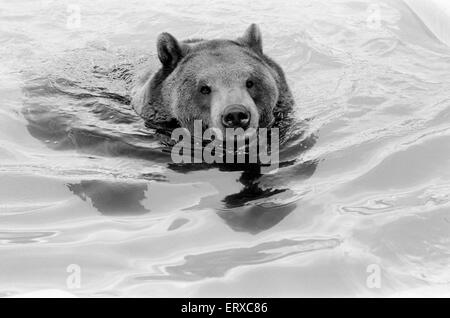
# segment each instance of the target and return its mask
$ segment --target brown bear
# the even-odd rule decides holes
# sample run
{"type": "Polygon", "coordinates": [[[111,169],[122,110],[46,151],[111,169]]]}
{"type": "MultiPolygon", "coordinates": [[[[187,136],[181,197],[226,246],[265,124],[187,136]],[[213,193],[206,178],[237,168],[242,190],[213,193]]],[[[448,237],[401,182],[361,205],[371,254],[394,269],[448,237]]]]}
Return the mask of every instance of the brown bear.
{"type": "Polygon", "coordinates": [[[252,24],[241,37],[235,40],[216,39],[212,40],[188,40],[179,42],[170,33],[162,33],[157,39],[157,53],[162,66],[154,73],[149,71],[139,80],[132,93],[132,106],[150,127],[181,126],[193,131],[193,120],[202,120],[203,128],[217,128],[223,131],[227,128],[248,128],[269,127],[273,125],[279,114],[284,114],[293,107],[293,99],[282,68],[263,52],[261,33],[257,25],[252,24]]]}

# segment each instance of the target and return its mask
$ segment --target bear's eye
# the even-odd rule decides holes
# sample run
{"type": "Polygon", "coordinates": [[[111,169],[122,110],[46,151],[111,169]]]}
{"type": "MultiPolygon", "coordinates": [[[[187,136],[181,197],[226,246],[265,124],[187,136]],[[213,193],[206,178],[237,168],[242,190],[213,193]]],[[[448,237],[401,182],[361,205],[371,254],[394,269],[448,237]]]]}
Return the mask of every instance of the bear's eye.
{"type": "Polygon", "coordinates": [[[205,85],[200,88],[200,93],[205,94],[203,95],[207,95],[211,93],[211,88],[208,86],[205,85]]]}
{"type": "Polygon", "coordinates": [[[254,82],[250,80],[247,80],[246,83],[246,87],[248,88],[252,88],[254,86],[254,82]]]}

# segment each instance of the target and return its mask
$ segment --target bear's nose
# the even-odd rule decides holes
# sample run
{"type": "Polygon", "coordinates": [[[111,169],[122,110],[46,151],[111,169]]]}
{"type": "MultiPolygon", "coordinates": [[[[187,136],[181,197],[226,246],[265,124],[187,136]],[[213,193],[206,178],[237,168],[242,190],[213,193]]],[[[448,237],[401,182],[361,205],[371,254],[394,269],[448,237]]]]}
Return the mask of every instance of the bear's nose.
{"type": "Polygon", "coordinates": [[[237,105],[230,105],[226,107],[223,113],[222,118],[222,123],[225,128],[241,128],[245,129],[249,127],[250,121],[250,117],[251,117],[250,113],[245,106],[236,104],[237,105]]]}

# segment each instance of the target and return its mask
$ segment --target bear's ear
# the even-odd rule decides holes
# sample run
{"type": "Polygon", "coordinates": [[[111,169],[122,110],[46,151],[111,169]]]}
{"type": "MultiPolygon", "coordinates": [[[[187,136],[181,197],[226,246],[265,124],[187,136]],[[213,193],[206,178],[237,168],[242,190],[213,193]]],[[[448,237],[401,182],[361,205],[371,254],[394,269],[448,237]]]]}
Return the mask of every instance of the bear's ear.
{"type": "Polygon", "coordinates": [[[259,27],[255,24],[251,24],[247,29],[242,37],[238,39],[240,42],[249,47],[256,52],[260,54],[262,54],[263,50],[262,49],[262,38],[261,33],[259,27]]]}
{"type": "Polygon", "coordinates": [[[157,50],[159,59],[163,65],[163,66],[171,68],[175,68],[176,66],[183,56],[183,51],[178,42],[171,34],[167,33],[162,33],[158,36],[157,43],[157,50]]]}

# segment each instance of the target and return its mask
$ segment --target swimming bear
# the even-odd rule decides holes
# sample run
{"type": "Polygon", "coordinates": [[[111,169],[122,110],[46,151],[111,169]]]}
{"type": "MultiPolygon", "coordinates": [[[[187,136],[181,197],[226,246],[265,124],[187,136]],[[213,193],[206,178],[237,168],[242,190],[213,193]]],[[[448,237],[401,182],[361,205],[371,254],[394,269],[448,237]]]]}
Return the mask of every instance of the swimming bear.
{"type": "Polygon", "coordinates": [[[201,120],[203,128],[216,128],[223,132],[227,128],[239,128],[246,129],[272,126],[279,116],[292,108],[294,101],[281,67],[273,60],[263,53],[262,36],[258,26],[252,23],[242,37],[232,40],[220,39],[206,40],[200,39],[179,41],[169,33],[161,33],[157,40],[157,53],[161,66],[156,72],[148,71],[138,81],[132,92],[131,106],[146,122],[148,127],[158,127],[181,126],[192,132],[195,120],[201,120]]]}

